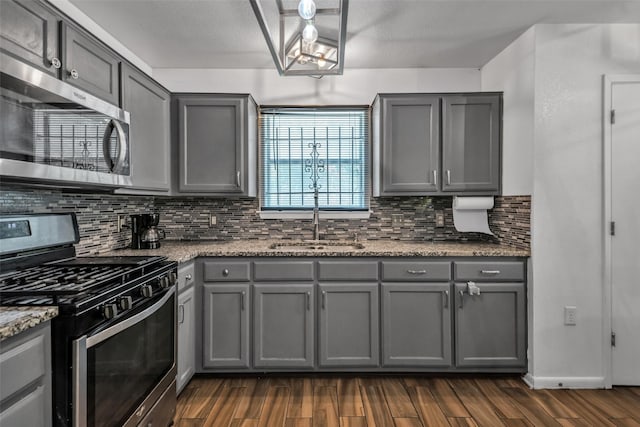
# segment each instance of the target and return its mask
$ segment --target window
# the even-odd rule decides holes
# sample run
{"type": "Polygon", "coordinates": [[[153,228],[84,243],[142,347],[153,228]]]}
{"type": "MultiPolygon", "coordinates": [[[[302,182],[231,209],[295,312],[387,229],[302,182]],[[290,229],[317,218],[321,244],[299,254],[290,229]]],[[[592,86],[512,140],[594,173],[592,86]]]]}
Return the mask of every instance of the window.
{"type": "Polygon", "coordinates": [[[262,210],[306,210],[314,208],[314,194],[317,186],[319,208],[323,210],[340,210],[347,211],[368,210],[369,205],[368,192],[368,108],[286,108],[261,108],[261,198],[262,210]]]}

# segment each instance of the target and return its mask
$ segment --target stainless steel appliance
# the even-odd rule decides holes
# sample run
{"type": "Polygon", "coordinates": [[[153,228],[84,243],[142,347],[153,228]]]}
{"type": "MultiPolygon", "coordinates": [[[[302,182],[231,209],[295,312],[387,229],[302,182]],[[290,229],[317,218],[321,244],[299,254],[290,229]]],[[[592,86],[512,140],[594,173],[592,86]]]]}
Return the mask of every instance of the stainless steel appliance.
{"type": "Polygon", "coordinates": [[[176,369],[176,306],[175,285],[177,278],[177,264],[162,257],[75,257],[74,243],[79,240],[77,224],[73,214],[31,214],[0,217],[0,304],[24,306],[58,305],[60,313],[52,322],[53,386],[53,425],[66,427],[93,426],[105,427],[149,425],[169,426],[175,413],[176,395],[175,383],[176,369]]]}
{"type": "Polygon", "coordinates": [[[40,183],[62,183],[72,186],[94,186],[125,187],[131,185],[129,151],[129,113],[94,96],[23,63],[0,52],[0,174],[6,179],[36,181],[40,183]]]}

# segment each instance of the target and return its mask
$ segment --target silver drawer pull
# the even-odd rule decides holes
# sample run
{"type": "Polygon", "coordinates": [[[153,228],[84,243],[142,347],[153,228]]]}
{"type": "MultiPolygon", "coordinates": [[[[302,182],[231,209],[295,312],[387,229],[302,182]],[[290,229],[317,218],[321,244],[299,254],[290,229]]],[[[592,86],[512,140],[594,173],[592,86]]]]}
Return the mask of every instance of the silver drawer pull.
{"type": "Polygon", "coordinates": [[[241,296],[241,310],[244,311],[245,309],[245,300],[246,292],[244,291],[242,291],[241,296]]]}
{"type": "Polygon", "coordinates": [[[186,274],[185,279],[187,281],[193,280],[192,279],[192,275],[190,274],[186,274]]]}
{"type": "Polygon", "coordinates": [[[228,270],[230,269],[226,269],[226,268],[222,270],[222,275],[225,277],[229,276],[230,271],[228,270]]]}
{"type": "Polygon", "coordinates": [[[422,275],[427,273],[427,271],[425,270],[407,270],[407,273],[417,275],[422,275]]]}
{"type": "Polygon", "coordinates": [[[496,275],[501,273],[501,271],[499,270],[481,270],[481,274],[490,275],[496,275]]]}
{"type": "Polygon", "coordinates": [[[433,184],[437,186],[437,170],[433,170],[433,184]]]}
{"type": "Polygon", "coordinates": [[[310,310],[311,308],[310,302],[311,298],[311,294],[310,292],[306,292],[306,298],[307,310],[310,310]]]}
{"type": "Polygon", "coordinates": [[[71,69],[68,73],[68,74],[71,78],[75,80],[79,78],[79,74],[77,70],[75,69],[71,69]]]}
{"type": "Polygon", "coordinates": [[[449,292],[450,291],[446,290],[444,292],[443,290],[444,304],[444,308],[449,308],[449,292]]]}
{"type": "Polygon", "coordinates": [[[185,317],[185,309],[183,304],[178,305],[179,319],[178,323],[180,324],[184,323],[185,317]]]}

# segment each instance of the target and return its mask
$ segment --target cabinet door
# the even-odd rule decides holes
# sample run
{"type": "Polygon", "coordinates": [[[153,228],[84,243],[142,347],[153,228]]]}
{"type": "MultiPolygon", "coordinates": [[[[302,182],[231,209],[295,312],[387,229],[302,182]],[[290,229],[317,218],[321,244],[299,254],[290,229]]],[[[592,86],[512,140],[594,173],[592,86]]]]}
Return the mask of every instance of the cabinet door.
{"type": "Polygon", "coordinates": [[[177,391],[180,392],[188,382],[195,372],[195,315],[194,288],[192,287],[180,293],[178,300],[178,326],[177,377],[176,382],[177,391]]]}
{"type": "Polygon", "coordinates": [[[63,24],[62,28],[64,52],[62,79],[75,86],[82,89],[115,105],[119,105],[119,67],[120,61],[118,57],[96,42],[68,25],[63,24]]]}
{"type": "Polygon", "coordinates": [[[204,285],[203,297],[204,303],[203,346],[203,368],[249,368],[249,313],[250,305],[249,284],[216,284],[214,285],[204,285]]]}
{"type": "Polygon", "coordinates": [[[37,1],[31,1],[3,0],[0,5],[0,48],[5,51],[34,66],[45,72],[57,77],[60,58],[58,48],[58,24],[59,16],[37,1]],[[58,64],[58,68],[54,67],[54,62],[58,64]]]}
{"type": "Polygon", "coordinates": [[[379,362],[379,318],[378,287],[377,283],[364,283],[360,284],[319,284],[320,296],[319,334],[320,354],[319,364],[323,367],[350,366],[377,366],[379,362]]]}
{"type": "Polygon", "coordinates": [[[469,191],[498,192],[500,188],[500,148],[501,128],[500,97],[496,95],[471,95],[467,96],[443,96],[443,191],[469,191]]]}
{"type": "Polygon", "coordinates": [[[294,284],[286,285],[275,285],[259,284],[254,286],[255,305],[254,310],[254,368],[311,368],[314,364],[314,288],[313,284],[303,285],[294,284]]]}
{"type": "Polygon", "coordinates": [[[440,120],[439,105],[439,96],[415,95],[410,97],[385,97],[381,98],[382,106],[382,190],[381,195],[415,195],[432,194],[438,191],[439,167],[439,124],[440,120]]]}
{"type": "Polygon", "coordinates": [[[241,194],[246,187],[243,158],[246,154],[244,144],[246,136],[244,134],[246,117],[244,113],[247,103],[246,98],[231,98],[210,97],[206,98],[178,98],[179,115],[179,191],[184,192],[223,194],[241,194]]]}
{"type": "Polygon", "coordinates": [[[122,108],[131,114],[130,140],[131,154],[131,173],[133,184],[133,188],[168,191],[170,184],[170,93],[140,72],[125,64],[122,71],[122,108]]]}
{"type": "Polygon", "coordinates": [[[451,365],[451,321],[449,283],[382,283],[383,365],[389,367],[446,367],[451,365]]]}
{"type": "Polygon", "coordinates": [[[456,365],[460,367],[526,367],[526,320],[525,287],[524,283],[475,283],[480,289],[480,295],[468,295],[466,283],[456,283],[455,288],[456,313],[455,317],[456,333],[456,365]]]}

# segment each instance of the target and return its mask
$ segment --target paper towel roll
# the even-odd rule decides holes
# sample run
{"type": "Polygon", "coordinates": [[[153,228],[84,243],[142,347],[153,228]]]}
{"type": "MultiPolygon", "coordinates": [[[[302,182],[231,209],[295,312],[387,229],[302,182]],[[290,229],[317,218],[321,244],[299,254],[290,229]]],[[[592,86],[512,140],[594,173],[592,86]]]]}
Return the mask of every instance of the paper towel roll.
{"type": "Polygon", "coordinates": [[[494,235],[489,228],[487,210],[493,208],[494,202],[493,197],[462,197],[454,196],[453,201],[453,213],[454,225],[457,231],[464,232],[479,232],[491,235],[494,235]]]}

